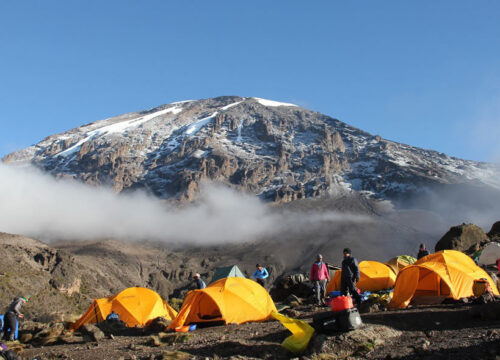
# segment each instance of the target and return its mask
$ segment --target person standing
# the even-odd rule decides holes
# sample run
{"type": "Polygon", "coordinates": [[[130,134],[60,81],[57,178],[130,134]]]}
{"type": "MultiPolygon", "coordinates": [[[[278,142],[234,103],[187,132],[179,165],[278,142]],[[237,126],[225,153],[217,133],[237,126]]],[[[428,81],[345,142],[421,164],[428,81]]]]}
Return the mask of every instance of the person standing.
{"type": "Polygon", "coordinates": [[[360,276],[359,266],[357,260],[351,256],[351,251],[349,248],[345,248],[343,251],[344,258],[342,262],[341,283],[341,295],[346,296],[349,294],[354,298],[357,305],[361,304],[361,297],[358,292],[356,284],[359,280],[360,276]]]}
{"type": "Polygon", "coordinates": [[[4,324],[2,332],[0,338],[9,335],[8,339],[11,341],[15,341],[15,332],[17,324],[18,318],[22,318],[25,316],[21,312],[22,307],[28,300],[30,296],[28,295],[26,296],[18,297],[17,296],[9,306],[4,316],[4,324]]]}
{"type": "Polygon", "coordinates": [[[256,264],[256,269],[252,276],[253,279],[263,287],[265,288],[265,282],[269,275],[269,274],[266,268],[259,264],[256,264]]]}
{"type": "Polygon", "coordinates": [[[426,248],[425,244],[421,243],[419,249],[419,251],[417,255],[417,260],[418,260],[425,256],[429,255],[429,251],[426,248]]]}
{"type": "Polygon", "coordinates": [[[206,284],[205,283],[201,278],[200,274],[198,273],[196,273],[193,277],[195,283],[196,289],[202,289],[206,288],[206,284]]]}
{"type": "Polygon", "coordinates": [[[323,305],[324,303],[325,294],[327,282],[329,279],[329,273],[326,265],[323,261],[323,258],[321,254],[318,254],[316,261],[312,264],[310,272],[310,280],[313,285],[317,305],[323,305]]]}

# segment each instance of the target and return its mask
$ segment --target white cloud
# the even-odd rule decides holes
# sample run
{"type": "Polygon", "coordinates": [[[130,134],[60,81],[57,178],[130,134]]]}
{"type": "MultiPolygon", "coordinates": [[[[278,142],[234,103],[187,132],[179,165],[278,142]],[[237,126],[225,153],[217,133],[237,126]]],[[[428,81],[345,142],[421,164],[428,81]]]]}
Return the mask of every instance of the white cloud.
{"type": "Polygon", "coordinates": [[[95,188],[70,180],[58,180],[31,167],[18,167],[0,164],[0,231],[23,234],[48,240],[53,239],[68,239],[111,238],[135,240],[152,240],[168,242],[182,242],[194,244],[208,244],[238,242],[254,240],[261,236],[268,235],[302,226],[314,226],[314,222],[331,221],[329,222],[344,221],[366,222],[371,220],[365,216],[342,214],[331,212],[302,214],[278,213],[259,201],[256,197],[235,192],[219,186],[208,185],[203,188],[199,199],[194,203],[178,209],[168,205],[164,202],[141,193],[118,195],[106,188],[95,188]]]}

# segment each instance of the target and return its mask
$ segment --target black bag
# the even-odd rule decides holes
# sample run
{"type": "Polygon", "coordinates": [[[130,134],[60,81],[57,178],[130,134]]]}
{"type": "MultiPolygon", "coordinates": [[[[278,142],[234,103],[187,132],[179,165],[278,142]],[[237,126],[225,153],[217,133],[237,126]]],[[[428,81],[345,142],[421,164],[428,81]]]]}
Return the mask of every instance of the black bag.
{"type": "Polygon", "coordinates": [[[359,312],[357,308],[353,308],[351,309],[347,309],[341,312],[337,313],[338,322],[338,326],[340,331],[347,331],[356,329],[362,325],[362,321],[359,312]]]}
{"type": "Polygon", "coordinates": [[[322,313],[313,316],[313,326],[317,332],[322,333],[331,333],[339,331],[338,323],[337,314],[330,311],[322,313]]]}

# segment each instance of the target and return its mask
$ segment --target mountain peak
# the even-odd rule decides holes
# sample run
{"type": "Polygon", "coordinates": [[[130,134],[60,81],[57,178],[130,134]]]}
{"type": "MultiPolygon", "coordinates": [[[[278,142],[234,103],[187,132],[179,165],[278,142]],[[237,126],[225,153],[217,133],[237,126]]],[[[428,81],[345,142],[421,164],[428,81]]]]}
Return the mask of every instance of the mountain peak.
{"type": "Polygon", "coordinates": [[[287,103],[255,97],[222,96],[210,99],[178,101],[145,111],[131,113],[98,121],[46,138],[36,145],[8,155],[2,160],[7,163],[29,162],[58,177],[70,177],[93,185],[110,184],[118,192],[140,188],[166,199],[192,199],[201,181],[208,180],[222,183],[272,201],[286,201],[361,190],[366,196],[393,198],[434,185],[473,182],[487,183],[495,170],[491,165],[458,159],[439,153],[389,141],[357,129],[331,117],[287,103]]]}

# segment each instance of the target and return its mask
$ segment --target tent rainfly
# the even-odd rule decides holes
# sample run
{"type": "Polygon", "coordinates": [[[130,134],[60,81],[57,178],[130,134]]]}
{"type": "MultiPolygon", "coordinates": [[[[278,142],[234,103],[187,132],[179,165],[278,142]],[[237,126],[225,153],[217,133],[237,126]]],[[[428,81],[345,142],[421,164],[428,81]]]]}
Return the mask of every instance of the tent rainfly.
{"type": "Polygon", "coordinates": [[[485,278],[489,283],[494,293],[498,296],[498,290],[491,278],[484,270],[477,266],[471,258],[461,252],[452,250],[443,250],[420,259],[412,265],[407,266],[399,272],[393,294],[392,300],[389,306],[393,308],[402,308],[407,307],[412,299],[422,298],[420,300],[436,298],[438,303],[440,299],[449,298],[457,299],[473,296],[473,286],[474,280],[485,278]]]}
{"type": "MultiPolygon", "coordinates": [[[[362,291],[375,291],[392,288],[395,282],[396,276],[392,270],[386,265],[382,263],[374,261],[363,261],[359,263],[360,275],[360,281],[355,285],[362,291]]],[[[335,274],[330,281],[327,286],[326,292],[328,293],[335,290],[340,290],[341,284],[341,270],[335,272],[335,274]]]]}
{"type": "Polygon", "coordinates": [[[190,291],[186,296],[182,306],[177,316],[169,326],[168,329],[174,329],[178,327],[194,323],[200,323],[221,322],[227,324],[232,323],[239,324],[247,322],[253,322],[264,321],[270,318],[273,311],[277,311],[274,303],[266,290],[256,282],[248,279],[237,277],[227,277],[219,280],[211,284],[204,289],[190,291]]]}
{"type": "Polygon", "coordinates": [[[118,314],[120,319],[129,327],[147,325],[148,322],[158,317],[163,317],[167,319],[173,319],[178,313],[166,303],[155,291],[140,287],[132,287],[124,290],[116,295],[111,296],[107,298],[95,299],[85,314],[76,322],[71,327],[74,331],[85,324],[90,323],[94,324],[104,321],[109,314],[114,311],[118,314]]]}

